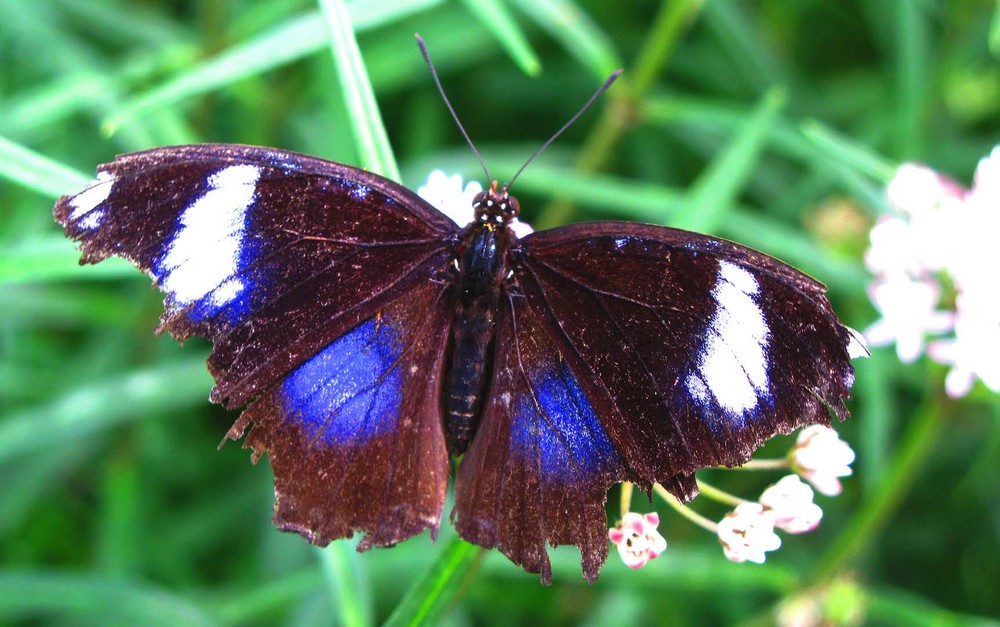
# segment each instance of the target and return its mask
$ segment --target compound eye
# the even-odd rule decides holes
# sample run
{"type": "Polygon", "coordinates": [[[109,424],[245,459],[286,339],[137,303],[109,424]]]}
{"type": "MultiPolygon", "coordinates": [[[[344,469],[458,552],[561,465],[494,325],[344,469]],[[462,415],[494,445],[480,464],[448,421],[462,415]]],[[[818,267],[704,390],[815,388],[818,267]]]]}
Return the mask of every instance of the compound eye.
{"type": "Polygon", "coordinates": [[[520,211],[519,203],[515,197],[509,196],[506,200],[504,208],[506,215],[510,218],[515,218],[519,215],[520,211]]]}
{"type": "Polygon", "coordinates": [[[472,204],[473,208],[477,208],[482,205],[482,204],[489,195],[488,191],[483,191],[478,193],[474,196],[472,204]]]}

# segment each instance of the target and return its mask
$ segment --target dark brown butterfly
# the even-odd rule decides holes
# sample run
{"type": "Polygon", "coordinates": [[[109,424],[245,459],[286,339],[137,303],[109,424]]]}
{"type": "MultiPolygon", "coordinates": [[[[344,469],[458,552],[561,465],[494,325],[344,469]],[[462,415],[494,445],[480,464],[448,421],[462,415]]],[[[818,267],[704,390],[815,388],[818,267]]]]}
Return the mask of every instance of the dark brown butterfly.
{"type": "Polygon", "coordinates": [[[658,226],[624,222],[577,224],[517,237],[510,225],[520,209],[505,187],[477,195],[474,219],[463,228],[411,191],[369,171],[312,157],[263,147],[205,144],[162,148],[125,155],[99,168],[98,180],[83,192],[58,200],[54,217],[82,248],[84,264],[120,255],[144,270],[167,295],[161,327],[179,339],[201,335],[215,344],[207,365],[217,381],[211,399],[231,409],[248,406],[227,435],[253,448],[255,460],[267,452],[275,474],[275,524],[320,545],[362,531],[359,550],[394,544],[440,524],[450,472],[449,457],[461,455],[452,520],[462,539],[500,551],[547,583],[552,579],[545,545],[578,545],[586,578],[594,581],[608,553],[606,493],[615,482],[659,483],[683,501],[697,494],[694,472],[707,466],[743,464],[760,444],[775,434],[848,415],[843,403],[854,380],[849,357],[864,350],[858,338],[836,318],[819,282],[768,256],[722,239],[658,226]]]}

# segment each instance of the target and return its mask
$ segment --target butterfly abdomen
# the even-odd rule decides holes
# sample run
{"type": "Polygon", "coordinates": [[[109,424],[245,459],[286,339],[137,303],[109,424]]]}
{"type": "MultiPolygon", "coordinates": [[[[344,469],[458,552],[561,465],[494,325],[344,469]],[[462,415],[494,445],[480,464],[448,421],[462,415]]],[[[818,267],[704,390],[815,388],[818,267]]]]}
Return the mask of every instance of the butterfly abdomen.
{"type": "Polygon", "coordinates": [[[502,283],[507,270],[506,256],[513,236],[504,224],[476,222],[466,228],[458,252],[458,271],[454,293],[454,317],[452,327],[449,376],[445,393],[445,431],[448,451],[456,455],[464,453],[472,439],[479,421],[492,363],[494,331],[502,283]]]}

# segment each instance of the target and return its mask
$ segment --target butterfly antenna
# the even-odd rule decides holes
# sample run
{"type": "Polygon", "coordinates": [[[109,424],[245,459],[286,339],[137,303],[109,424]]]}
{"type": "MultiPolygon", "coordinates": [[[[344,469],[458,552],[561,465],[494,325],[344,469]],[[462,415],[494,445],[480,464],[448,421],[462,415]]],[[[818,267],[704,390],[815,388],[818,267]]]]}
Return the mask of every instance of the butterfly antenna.
{"type": "Polygon", "coordinates": [[[429,68],[441,96],[447,108],[456,124],[481,165],[488,181],[493,180],[483,159],[461,122],[447,96],[444,90],[435,67],[431,59],[425,43],[420,34],[415,34],[418,45],[425,61],[429,68]]]}
{"type": "Polygon", "coordinates": [[[607,90],[620,75],[623,69],[616,69],[594,93],[576,114],[568,121],[556,132],[540,147],[530,156],[510,180],[502,187],[506,191],[534,159],[565,131],[590,107],[601,94],[607,90]]]}

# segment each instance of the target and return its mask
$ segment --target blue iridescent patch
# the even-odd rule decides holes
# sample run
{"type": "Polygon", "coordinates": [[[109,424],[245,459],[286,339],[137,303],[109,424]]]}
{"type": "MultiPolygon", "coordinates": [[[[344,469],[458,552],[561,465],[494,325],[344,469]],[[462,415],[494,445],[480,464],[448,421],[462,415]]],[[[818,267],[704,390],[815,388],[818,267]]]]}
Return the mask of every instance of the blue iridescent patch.
{"type": "Polygon", "coordinates": [[[394,329],[384,320],[372,319],[359,325],[333,342],[287,377],[282,387],[287,414],[291,420],[301,426],[311,440],[329,445],[363,442],[393,430],[400,413],[403,377],[397,362],[402,350],[394,329]]]}
{"type": "Polygon", "coordinates": [[[604,430],[578,382],[566,363],[562,363],[552,368],[534,374],[535,398],[527,394],[517,399],[512,430],[513,448],[525,456],[530,456],[537,446],[543,478],[563,482],[585,480],[620,464],[619,455],[604,430]]]}

